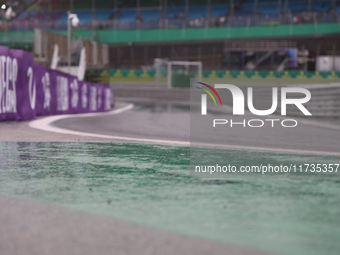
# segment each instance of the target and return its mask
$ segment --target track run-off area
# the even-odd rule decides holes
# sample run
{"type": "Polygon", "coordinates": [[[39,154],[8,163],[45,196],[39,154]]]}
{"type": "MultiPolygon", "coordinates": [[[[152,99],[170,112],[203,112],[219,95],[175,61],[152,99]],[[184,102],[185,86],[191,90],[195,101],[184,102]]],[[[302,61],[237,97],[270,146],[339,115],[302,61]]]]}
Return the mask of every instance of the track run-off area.
{"type": "MultiPolygon", "coordinates": [[[[340,249],[339,206],[340,183],[338,179],[316,178],[242,178],[225,180],[190,178],[190,104],[180,103],[130,101],[117,103],[115,108],[109,113],[50,116],[27,122],[16,123],[8,122],[0,124],[0,149],[1,153],[0,184],[0,201],[1,209],[0,218],[4,226],[0,232],[1,237],[7,230],[19,235],[17,241],[1,239],[0,244],[8,254],[12,251],[22,255],[26,250],[42,254],[37,247],[40,242],[45,253],[53,254],[64,253],[57,242],[62,243],[66,250],[72,247],[78,249],[74,254],[112,254],[112,248],[118,249],[117,254],[206,254],[316,254],[338,254],[340,249]],[[20,234],[23,222],[32,226],[20,234]],[[56,240],[55,244],[47,240],[56,240]]],[[[269,128],[264,131],[268,139],[241,129],[232,130],[234,134],[222,137],[226,152],[230,155],[231,163],[241,161],[250,164],[258,159],[279,162],[291,161],[323,161],[340,159],[337,122],[324,122],[302,119],[295,132],[291,129],[284,130],[279,136],[269,128]]],[[[221,117],[224,113],[213,113],[221,117]]]]}

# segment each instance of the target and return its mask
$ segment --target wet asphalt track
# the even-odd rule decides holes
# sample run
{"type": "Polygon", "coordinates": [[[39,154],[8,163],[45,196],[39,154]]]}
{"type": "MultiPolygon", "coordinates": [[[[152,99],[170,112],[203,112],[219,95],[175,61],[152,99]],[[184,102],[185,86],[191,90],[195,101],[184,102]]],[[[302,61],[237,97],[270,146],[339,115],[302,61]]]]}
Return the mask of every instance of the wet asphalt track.
{"type": "MultiPolygon", "coordinates": [[[[0,245],[1,254],[91,254],[95,253],[102,254],[260,254],[254,250],[250,251],[233,245],[219,244],[195,238],[189,238],[168,232],[123,222],[110,218],[80,212],[69,209],[1,195],[0,200],[0,220],[2,224],[0,231],[1,240],[0,245]]],[[[58,121],[52,124],[61,128],[84,132],[137,138],[160,139],[178,141],[190,141],[190,106],[186,104],[157,102],[158,103],[134,102],[135,108],[117,115],[82,118],[69,118],[58,121]]],[[[249,129],[233,129],[233,135],[223,135],[218,138],[208,137],[209,141],[226,143],[230,145],[263,147],[302,150],[309,150],[317,152],[337,152],[339,139],[337,125],[329,124],[334,121],[321,122],[312,120],[313,123],[301,122],[295,131],[280,129],[279,133],[267,127],[263,132],[259,131],[249,132],[249,129]]],[[[56,134],[35,130],[28,128],[27,123],[2,123],[1,127],[2,131],[1,141],[27,139],[28,134],[33,137],[31,141],[46,141],[46,139],[69,141],[96,141],[77,136],[56,134]],[[13,129],[18,130],[19,135],[13,135],[13,129]]],[[[214,113],[215,116],[229,118],[225,113],[214,113]]],[[[105,143],[105,138],[99,140],[105,143]]],[[[118,108],[124,104],[117,104],[118,108]]]]}
{"type": "MultiPolygon", "coordinates": [[[[134,138],[157,139],[183,141],[189,142],[190,138],[190,105],[188,104],[174,103],[132,102],[135,108],[116,115],[106,116],[98,116],[74,119],[74,118],[63,119],[52,123],[52,125],[61,128],[83,132],[100,134],[104,135],[121,136],[134,138]]],[[[118,103],[117,108],[121,107],[126,104],[118,103]]]]}
{"type": "Polygon", "coordinates": [[[150,102],[130,102],[134,104],[134,108],[120,114],[109,116],[98,116],[82,118],[69,118],[56,121],[52,125],[60,128],[83,132],[114,136],[121,136],[135,138],[155,139],[190,142],[190,134],[196,136],[191,141],[208,143],[225,144],[229,146],[234,146],[245,147],[282,149],[286,151],[294,150],[312,151],[316,153],[332,152],[338,152],[340,139],[339,135],[340,127],[335,120],[306,118],[302,119],[287,116],[287,120],[293,118],[298,120],[298,127],[290,128],[283,127],[279,124],[275,124],[275,128],[271,127],[269,121],[263,128],[237,127],[230,128],[228,125],[220,125],[213,131],[217,134],[209,135],[213,119],[232,119],[237,122],[253,118],[265,120],[269,118],[274,119],[280,119],[280,116],[261,117],[248,114],[244,116],[232,116],[229,108],[206,116],[207,120],[199,123],[199,126],[195,126],[195,119],[191,118],[191,131],[190,128],[190,105],[182,103],[150,102]]]}

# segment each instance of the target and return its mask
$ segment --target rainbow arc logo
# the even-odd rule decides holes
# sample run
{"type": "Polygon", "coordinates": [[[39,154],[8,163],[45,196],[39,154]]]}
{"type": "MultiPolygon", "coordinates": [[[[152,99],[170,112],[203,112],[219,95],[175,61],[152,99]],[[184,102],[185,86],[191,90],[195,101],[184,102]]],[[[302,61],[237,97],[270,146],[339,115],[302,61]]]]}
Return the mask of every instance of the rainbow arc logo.
{"type": "MultiPolygon", "coordinates": [[[[197,82],[197,83],[202,85],[210,89],[217,97],[222,107],[222,102],[220,97],[216,90],[211,86],[207,84],[201,82],[197,82]]],[[[208,94],[213,100],[215,104],[216,105],[217,105],[216,101],[214,97],[210,91],[206,89],[198,87],[197,88],[202,90],[208,94]]]]}

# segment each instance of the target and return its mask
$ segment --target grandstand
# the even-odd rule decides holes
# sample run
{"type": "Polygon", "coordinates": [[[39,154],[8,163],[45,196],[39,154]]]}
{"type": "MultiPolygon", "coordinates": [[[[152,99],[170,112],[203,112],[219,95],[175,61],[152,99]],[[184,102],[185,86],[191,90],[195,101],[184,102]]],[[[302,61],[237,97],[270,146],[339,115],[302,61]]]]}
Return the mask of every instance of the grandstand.
{"type": "Polygon", "coordinates": [[[169,28],[227,26],[243,26],[277,24],[312,23],[335,22],[339,21],[339,14],[340,8],[339,1],[331,0],[326,1],[310,0],[291,1],[287,0],[278,1],[264,0],[222,1],[173,1],[167,5],[165,0],[163,5],[156,1],[122,1],[109,2],[95,1],[68,1],[43,0],[39,1],[24,1],[26,4],[16,8],[17,15],[7,26],[11,29],[32,29],[37,26],[47,28],[62,29],[66,29],[66,14],[67,10],[72,10],[79,15],[81,22],[79,27],[88,28],[92,28],[94,20],[97,29],[134,29],[139,28],[144,29],[169,28]]]}
{"type": "Polygon", "coordinates": [[[64,0],[60,1],[52,0],[28,1],[19,1],[20,5],[12,7],[17,15],[9,20],[3,19],[0,43],[14,47],[24,47],[30,50],[33,46],[33,29],[51,30],[65,35],[67,28],[67,11],[70,10],[77,15],[80,21],[78,27],[74,29],[73,35],[78,38],[94,40],[110,46],[109,68],[134,69],[152,68],[154,58],[160,58],[178,61],[203,61],[203,69],[210,70],[257,70],[276,70],[287,56],[283,52],[295,47],[298,51],[309,50],[308,62],[300,59],[298,65],[284,66],[289,70],[316,71],[316,58],[321,55],[337,55],[338,33],[338,25],[340,21],[340,0],[299,0],[295,1],[285,0],[256,0],[228,1],[212,0],[204,1],[200,0],[148,1],[133,0],[127,1],[64,0]],[[247,44],[247,38],[252,38],[253,45],[247,44]],[[278,41],[278,46],[273,45],[274,41],[278,41]],[[266,58],[261,58],[268,53],[266,58]]]}

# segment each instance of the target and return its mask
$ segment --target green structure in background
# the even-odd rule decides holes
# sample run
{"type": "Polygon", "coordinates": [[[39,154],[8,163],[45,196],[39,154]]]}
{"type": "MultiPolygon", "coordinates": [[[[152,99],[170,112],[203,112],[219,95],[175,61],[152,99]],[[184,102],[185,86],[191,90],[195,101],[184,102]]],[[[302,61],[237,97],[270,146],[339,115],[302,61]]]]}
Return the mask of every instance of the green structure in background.
{"type": "Polygon", "coordinates": [[[19,47],[23,47],[27,46],[29,47],[33,46],[33,31],[11,31],[13,32],[0,31],[0,45],[2,46],[19,47]]]}
{"type": "MultiPolygon", "coordinates": [[[[293,71],[285,71],[281,72],[273,71],[239,71],[234,70],[230,71],[226,70],[204,70],[202,74],[202,78],[217,78],[238,80],[243,82],[248,80],[254,83],[257,79],[260,82],[272,81],[274,79],[279,79],[284,83],[293,81],[299,83],[313,83],[322,82],[326,83],[334,81],[340,78],[340,71],[320,72],[308,72],[295,70],[293,71]]],[[[156,82],[156,71],[154,70],[119,69],[93,69],[87,71],[86,76],[89,81],[105,83],[124,82],[156,82]]],[[[190,80],[190,77],[197,77],[197,72],[193,71],[192,73],[187,75],[183,74],[180,80],[182,81],[186,78],[190,80]]],[[[161,74],[160,82],[166,82],[167,72],[163,71],[161,74]]],[[[178,87],[183,87],[182,83],[178,87]]]]}
{"type": "MultiPolygon", "coordinates": [[[[101,43],[114,44],[116,43],[161,42],[195,40],[210,40],[227,39],[269,37],[296,36],[311,35],[336,34],[340,32],[340,23],[323,23],[321,24],[295,24],[286,25],[268,24],[268,26],[234,27],[195,28],[189,29],[165,29],[143,30],[99,30],[94,33],[92,30],[74,30],[74,33],[85,39],[93,39],[98,41],[101,43]]],[[[0,45],[10,45],[16,43],[23,43],[22,37],[17,35],[21,33],[24,34],[25,42],[33,44],[33,31],[11,32],[0,32],[0,45]]],[[[68,31],[56,31],[54,32],[66,35],[68,31]]]]}
{"type": "MultiPolygon", "coordinates": [[[[245,27],[224,27],[202,28],[180,29],[165,29],[143,30],[101,30],[97,31],[98,42],[110,44],[116,43],[143,42],[157,42],[174,41],[197,40],[206,40],[229,39],[243,38],[266,37],[291,36],[300,36],[307,35],[340,33],[340,23],[324,23],[322,24],[306,24],[284,25],[257,26],[245,27]]],[[[93,33],[88,30],[75,31],[75,33],[84,38],[91,38],[93,33]]],[[[66,35],[67,31],[56,31],[59,33],[66,35]]]]}

